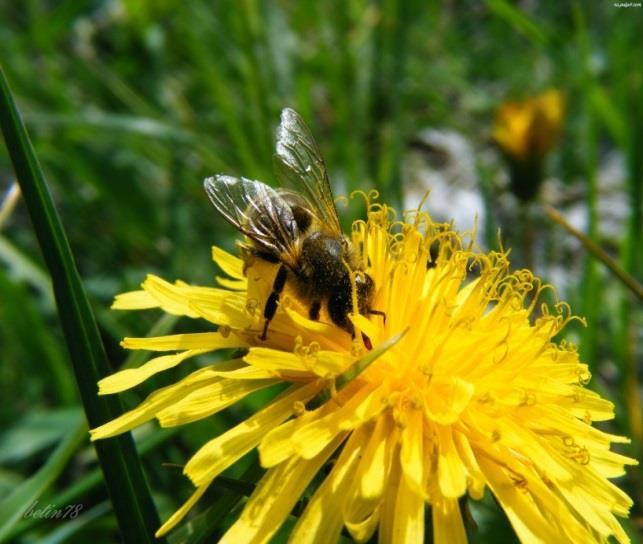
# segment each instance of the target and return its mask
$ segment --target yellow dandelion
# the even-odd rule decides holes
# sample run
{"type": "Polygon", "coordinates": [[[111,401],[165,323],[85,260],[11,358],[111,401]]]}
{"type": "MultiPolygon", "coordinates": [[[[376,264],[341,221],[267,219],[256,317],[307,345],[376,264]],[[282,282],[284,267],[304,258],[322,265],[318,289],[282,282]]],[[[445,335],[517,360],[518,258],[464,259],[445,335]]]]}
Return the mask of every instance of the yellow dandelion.
{"type": "Polygon", "coordinates": [[[362,337],[337,326],[323,313],[318,321],[308,319],[308,309],[288,283],[264,341],[260,337],[264,322],[262,311],[279,266],[256,259],[244,270],[244,261],[215,247],[212,257],[227,277],[218,279],[220,287],[198,287],[149,275],[139,291],[118,295],[113,308],[128,310],[155,308],[204,321],[204,332],[148,338],[125,338],[123,347],[163,352],[139,368],[120,371],[99,382],[100,394],[118,393],[190,358],[225,348],[243,349],[243,357],[202,367],[177,383],[154,392],[136,408],[90,432],[93,440],[115,436],[154,418],[164,427],[184,424],[215,414],[255,391],[280,383],[288,387],[254,415],[202,446],[183,469],[196,488],[185,504],[158,529],[161,536],[177,525],[218,475],[255,447],[266,470],[239,517],[220,540],[231,544],[269,541],[305,492],[311,495],[290,536],[291,542],[335,542],[344,527],[356,541],[365,542],[377,531],[381,543],[424,542],[429,505],[435,543],[467,542],[459,498],[480,499],[488,487],[523,542],[605,542],[611,535],[621,543],[629,541],[616,517],[626,517],[633,501],[609,480],[637,462],[610,450],[611,443],[625,443],[628,439],[596,429],[592,422],[613,419],[613,404],[585,387],[591,376],[572,345],[552,340],[571,318],[563,302],[550,309],[537,301],[545,286],[526,269],[510,273],[507,252],[483,253],[448,224],[434,223],[428,214],[417,210],[396,221],[392,209],[369,199],[367,220],[354,222],[351,236],[363,269],[374,280],[373,306],[387,316],[350,314],[353,326],[371,340],[374,349],[368,351],[362,337]]]}
{"type": "Polygon", "coordinates": [[[550,90],[540,95],[528,99],[522,102],[509,101],[504,103],[498,111],[492,135],[494,139],[503,150],[517,159],[525,161],[535,157],[542,158],[553,146],[560,132],[564,113],[564,101],[561,93],[556,90],[550,90]]]}
{"type": "Polygon", "coordinates": [[[503,152],[510,166],[511,187],[513,192],[523,200],[529,200],[537,194],[542,178],[542,171],[544,158],[554,145],[560,135],[564,114],[564,97],[558,90],[550,90],[544,93],[521,102],[509,101],[503,103],[497,113],[492,133],[492,137],[503,152]]]}

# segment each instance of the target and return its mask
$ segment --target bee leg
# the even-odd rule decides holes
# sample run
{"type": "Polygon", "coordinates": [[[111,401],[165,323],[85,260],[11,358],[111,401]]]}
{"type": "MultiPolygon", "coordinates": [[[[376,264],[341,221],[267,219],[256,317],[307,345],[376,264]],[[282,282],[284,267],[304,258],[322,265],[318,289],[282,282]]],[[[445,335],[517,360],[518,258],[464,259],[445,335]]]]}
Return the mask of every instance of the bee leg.
{"type": "Polygon", "coordinates": [[[280,295],[285,285],[287,277],[287,268],[283,265],[281,265],[277,273],[272,287],[272,291],[267,300],[264,309],[264,319],[265,319],[263,331],[260,339],[264,340],[266,339],[268,327],[270,322],[275,315],[280,295]]]}
{"type": "Polygon", "coordinates": [[[370,315],[377,315],[382,316],[384,326],[386,323],[386,313],[382,311],[370,309],[366,312],[370,315]]]}
{"type": "Polygon", "coordinates": [[[309,319],[316,321],[319,319],[321,306],[321,302],[319,301],[314,301],[311,306],[309,310],[309,319]]]}
{"type": "MultiPolygon", "coordinates": [[[[377,315],[382,317],[384,326],[386,323],[386,313],[378,310],[374,310],[369,308],[366,313],[369,315],[377,315]]],[[[372,343],[369,337],[362,333],[362,337],[365,346],[369,351],[373,349],[372,343]]]]}
{"type": "MultiPolygon", "coordinates": [[[[368,351],[372,351],[373,347],[372,343],[369,337],[363,332],[361,332],[361,337],[364,345],[368,351]]],[[[356,336],[355,329],[352,323],[347,319],[346,324],[343,328],[351,333],[351,338],[354,340],[356,336]]]]}

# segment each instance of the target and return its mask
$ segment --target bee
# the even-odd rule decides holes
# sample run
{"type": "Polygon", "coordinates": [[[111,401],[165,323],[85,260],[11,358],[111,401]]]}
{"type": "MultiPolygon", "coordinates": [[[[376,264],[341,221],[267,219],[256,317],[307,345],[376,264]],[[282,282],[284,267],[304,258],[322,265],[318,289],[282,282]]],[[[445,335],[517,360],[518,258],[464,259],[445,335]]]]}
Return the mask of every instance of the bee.
{"type": "MultiPolygon", "coordinates": [[[[308,305],[308,317],[313,320],[319,320],[322,304],[326,308],[331,319],[336,325],[354,336],[354,328],[348,316],[353,310],[353,287],[356,291],[358,311],[364,315],[372,314],[385,315],[371,307],[374,290],[374,281],[364,270],[349,239],[342,233],[325,165],[317,145],[303,119],[292,109],[284,108],[278,129],[274,165],[276,176],[283,187],[275,189],[261,182],[227,175],[215,175],[204,180],[204,188],[212,204],[219,214],[246,237],[246,242],[242,244],[242,256],[247,266],[251,259],[257,258],[280,264],[263,311],[264,324],[261,339],[266,339],[270,323],[276,312],[281,294],[286,284],[292,285],[298,297],[308,305]]],[[[369,338],[363,335],[366,348],[373,349],[369,338]]]]}

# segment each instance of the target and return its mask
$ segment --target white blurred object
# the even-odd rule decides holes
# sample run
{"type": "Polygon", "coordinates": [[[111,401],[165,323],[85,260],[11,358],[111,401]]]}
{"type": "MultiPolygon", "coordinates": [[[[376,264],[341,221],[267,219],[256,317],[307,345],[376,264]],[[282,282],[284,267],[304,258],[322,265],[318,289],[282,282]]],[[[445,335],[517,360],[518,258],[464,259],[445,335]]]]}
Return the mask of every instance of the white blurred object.
{"type": "MultiPolygon", "coordinates": [[[[597,228],[600,238],[610,243],[618,243],[624,234],[625,223],[629,213],[629,209],[625,187],[625,181],[627,174],[623,156],[620,152],[612,151],[601,161],[597,175],[597,228]]],[[[580,179],[567,186],[557,179],[549,178],[543,184],[542,200],[546,203],[558,209],[572,226],[583,232],[587,232],[588,228],[587,198],[585,180],[580,179]]]]}
{"type": "MultiPolygon", "coordinates": [[[[612,151],[601,160],[596,178],[597,230],[600,246],[615,254],[624,236],[629,210],[625,185],[627,173],[623,155],[617,151],[612,151]]],[[[543,263],[547,262],[549,266],[537,268],[537,272],[545,275],[553,283],[559,287],[559,291],[563,294],[580,281],[587,253],[579,240],[555,227],[550,227],[557,233],[551,244],[554,249],[552,253],[553,259],[538,259],[543,263]]],[[[575,180],[573,184],[565,186],[560,180],[548,179],[543,185],[543,200],[558,210],[573,227],[582,232],[588,232],[588,218],[586,181],[582,179],[575,180]]],[[[599,272],[609,279],[609,274],[600,267],[599,272]]]]}
{"type": "Polygon", "coordinates": [[[473,228],[477,216],[477,241],[482,240],[482,227],[485,213],[484,202],[480,192],[473,148],[467,139],[459,133],[444,129],[425,129],[414,138],[404,160],[403,168],[404,190],[404,209],[408,210],[416,208],[428,190],[431,194],[424,205],[435,221],[449,222],[452,218],[458,231],[469,231],[473,228]]]}

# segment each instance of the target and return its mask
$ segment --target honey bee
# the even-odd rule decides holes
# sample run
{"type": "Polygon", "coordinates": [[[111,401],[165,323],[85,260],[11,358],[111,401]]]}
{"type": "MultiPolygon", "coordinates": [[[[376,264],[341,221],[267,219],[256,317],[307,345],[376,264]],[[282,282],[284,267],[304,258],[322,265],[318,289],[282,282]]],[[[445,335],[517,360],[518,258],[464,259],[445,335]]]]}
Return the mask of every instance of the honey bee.
{"type": "MultiPolygon", "coordinates": [[[[308,127],[294,109],[284,108],[278,129],[274,165],[279,182],[288,188],[275,189],[261,182],[227,175],[215,175],[204,180],[204,188],[213,206],[229,223],[246,236],[247,240],[241,246],[246,266],[252,258],[257,258],[280,265],[263,311],[264,323],[261,339],[266,340],[269,325],[276,312],[281,294],[286,284],[292,285],[299,298],[309,305],[308,315],[311,320],[319,320],[321,307],[325,305],[332,322],[354,336],[354,328],[348,316],[353,310],[353,284],[356,291],[358,311],[364,315],[372,314],[385,315],[371,307],[374,290],[374,281],[363,269],[348,238],[342,233],[324,161],[308,127]]],[[[370,340],[363,334],[366,349],[373,349],[370,340]]]]}

